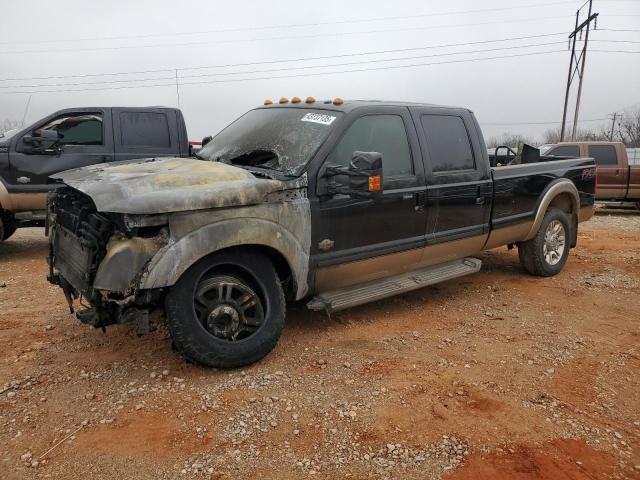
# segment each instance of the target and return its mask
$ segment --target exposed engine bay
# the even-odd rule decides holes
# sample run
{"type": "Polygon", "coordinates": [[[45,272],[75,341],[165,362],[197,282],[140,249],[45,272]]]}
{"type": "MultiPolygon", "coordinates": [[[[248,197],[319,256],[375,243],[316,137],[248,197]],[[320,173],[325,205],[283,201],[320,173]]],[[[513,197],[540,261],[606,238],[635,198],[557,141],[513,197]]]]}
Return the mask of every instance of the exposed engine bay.
{"type": "Polygon", "coordinates": [[[138,333],[147,333],[149,307],[161,292],[145,291],[134,293],[134,288],[127,288],[126,283],[133,284],[134,279],[129,277],[132,267],[150,258],[161,245],[164,232],[158,227],[127,227],[124,214],[98,213],[92,199],[80,192],[70,188],[61,188],[50,194],[48,204],[47,225],[50,245],[48,281],[62,288],[71,312],[75,311],[72,303],[78,298],[84,309],[75,312],[81,322],[100,328],[116,323],[137,322],[138,333]],[[122,289],[106,292],[96,289],[101,283],[125,285],[122,289]],[[146,256],[144,252],[147,243],[153,244],[146,256]],[[119,243],[127,248],[113,248],[114,243],[119,243]],[[105,266],[108,262],[112,264],[107,273],[105,266]]]}

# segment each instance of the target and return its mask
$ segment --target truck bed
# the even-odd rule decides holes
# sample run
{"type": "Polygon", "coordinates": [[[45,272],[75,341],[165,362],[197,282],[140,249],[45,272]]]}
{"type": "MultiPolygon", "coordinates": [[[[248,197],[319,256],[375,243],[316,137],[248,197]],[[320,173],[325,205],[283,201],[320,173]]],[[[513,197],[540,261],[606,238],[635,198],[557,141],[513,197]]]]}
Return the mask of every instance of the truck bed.
{"type": "Polygon", "coordinates": [[[526,235],[530,226],[534,221],[538,204],[546,190],[558,179],[565,178],[572,180],[578,191],[580,199],[580,209],[593,208],[595,187],[595,164],[592,158],[576,158],[548,162],[544,162],[496,167],[491,169],[494,186],[493,206],[491,216],[491,226],[492,232],[486,247],[491,248],[505,243],[501,240],[507,237],[517,241],[519,235],[526,235]]]}

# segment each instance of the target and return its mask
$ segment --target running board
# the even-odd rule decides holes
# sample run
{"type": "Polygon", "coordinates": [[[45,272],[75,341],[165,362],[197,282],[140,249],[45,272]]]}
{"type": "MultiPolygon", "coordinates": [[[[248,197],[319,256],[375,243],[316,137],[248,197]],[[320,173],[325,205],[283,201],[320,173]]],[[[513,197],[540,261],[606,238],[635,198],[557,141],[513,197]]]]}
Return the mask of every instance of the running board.
{"type": "Polygon", "coordinates": [[[399,275],[327,292],[313,298],[306,304],[310,310],[333,312],[381,299],[459,277],[478,272],[482,264],[481,260],[471,257],[432,266],[399,275]]]}

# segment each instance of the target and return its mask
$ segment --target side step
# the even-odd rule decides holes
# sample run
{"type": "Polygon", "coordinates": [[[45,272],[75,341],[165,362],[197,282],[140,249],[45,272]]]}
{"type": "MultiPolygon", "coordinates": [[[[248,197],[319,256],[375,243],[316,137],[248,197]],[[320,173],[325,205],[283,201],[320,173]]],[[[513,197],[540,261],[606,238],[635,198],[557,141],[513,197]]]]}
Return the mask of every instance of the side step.
{"type": "Polygon", "coordinates": [[[326,292],[313,298],[307,303],[307,307],[312,310],[333,312],[381,299],[459,277],[478,272],[482,264],[481,260],[469,257],[463,259],[432,266],[399,275],[336,290],[326,292]]]}

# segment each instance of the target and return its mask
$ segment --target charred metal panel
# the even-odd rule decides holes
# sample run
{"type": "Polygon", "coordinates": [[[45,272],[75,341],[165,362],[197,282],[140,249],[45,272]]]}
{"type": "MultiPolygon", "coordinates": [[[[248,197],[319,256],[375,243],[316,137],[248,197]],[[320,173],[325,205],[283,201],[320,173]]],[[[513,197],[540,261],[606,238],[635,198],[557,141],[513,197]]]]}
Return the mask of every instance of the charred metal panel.
{"type": "Polygon", "coordinates": [[[90,196],[94,202],[98,211],[105,212],[136,214],[155,214],[255,204],[262,202],[267,194],[286,188],[284,182],[276,180],[257,178],[247,170],[218,162],[213,162],[181,158],[151,158],[151,159],[103,164],[67,171],[53,177],[90,196]]]}
{"type": "Polygon", "coordinates": [[[97,271],[93,286],[95,289],[122,292],[127,292],[133,287],[134,281],[140,274],[144,266],[162,246],[167,243],[167,236],[164,232],[152,238],[143,238],[139,237],[129,238],[114,235],[109,241],[106,248],[107,252],[97,271]]]}
{"type": "Polygon", "coordinates": [[[288,262],[295,282],[297,299],[304,297],[308,289],[307,280],[311,232],[310,207],[304,191],[302,194],[289,194],[287,200],[238,208],[180,213],[170,216],[169,222],[170,238],[169,243],[158,251],[148,264],[142,276],[139,288],[148,289],[170,286],[174,284],[186,269],[200,259],[211,253],[226,248],[244,245],[266,246],[277,250],[288,262]]]}

